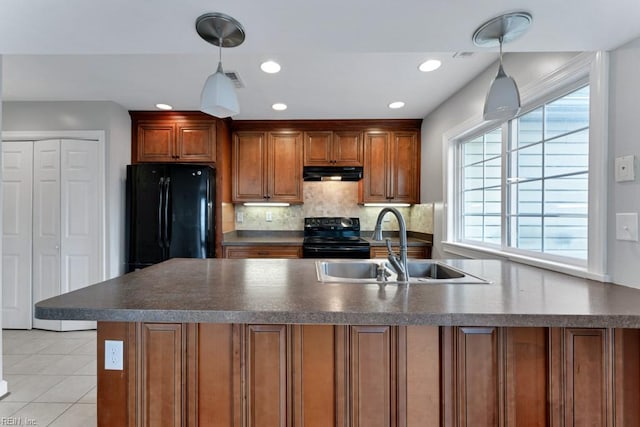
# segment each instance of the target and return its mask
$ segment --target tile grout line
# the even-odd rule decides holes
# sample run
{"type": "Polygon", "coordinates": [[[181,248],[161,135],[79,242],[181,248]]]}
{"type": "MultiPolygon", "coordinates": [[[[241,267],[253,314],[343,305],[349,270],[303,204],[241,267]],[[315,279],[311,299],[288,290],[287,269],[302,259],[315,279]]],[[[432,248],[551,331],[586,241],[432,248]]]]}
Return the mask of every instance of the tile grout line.
{"type": "MultiPolygon", "coordinates": [[[[35,389],[36,395],[25,394],[32,400],[26,401],[8,401],[0,400],[12,405],[18,405],[17,409],[11,411],[11,415],[3,414],[2,417],[14,417],[31,405],[65,405],[64,410],[58,414],[50,413],[53,418],[47,422],[47,426],[55,423],[67,414],[74,406],[77,410],[84,411],[83,407],[95,411],[96,402],[80,402],[96,389],[96,383],[83,393],[72,401],[55,402],[55,397],[47,398],[48,402],[37,402],[37,400],[68,379],[76,377],[81,378],[95,378],[96,374],[91,372],[91,363],[95,364],[96,352],[91,349],[95,347],[95,331],[82,333],[77,335],[61,335],[65,334],[74,334],[74,332],[53,332],[36,330],[22,331],[7,330],[3,335],[3,343],[5,352],[7,348],[13,349],[24,347],[24,352],[7,354],[3,356],[19,356],[19,360],[9,364],[12,366],[33,356],[42,356],[39,362],[36,357],[34,364],[37,370],[38,362],[42,367],[38,370],[49,371],[45,372],[30,373],[26,362],[23,368],[27,373],[5,373],[19,378],[14,386],[13,393],[25,391],[20,389],[20,384],[26,382],[25,386],[33,385],[28,381],[32,378],[57,376],[61,379],[42,390],[35,389]],[[65,362],[66,357],[78,357],[78,362],[84,358],[91,359],[70,373],[58,373],[49,370],[56,367],[68,372],[69,359],[65,362]],[[62,352],[56,350],[56,346],[64,348],[65,344],[62,340],[71,340],[67,343],[74,346],[71,350],[62,352]],[[47,367],[47,360],[51,356],[51,362],[47,367]],[[84,373],[76,373],[83,369],[84,373]]],[[[12,387],[10,383],[9,387],[11,396],[12,387]]],[[[84,380],[79,380],[81,385],[84,380]]]]}

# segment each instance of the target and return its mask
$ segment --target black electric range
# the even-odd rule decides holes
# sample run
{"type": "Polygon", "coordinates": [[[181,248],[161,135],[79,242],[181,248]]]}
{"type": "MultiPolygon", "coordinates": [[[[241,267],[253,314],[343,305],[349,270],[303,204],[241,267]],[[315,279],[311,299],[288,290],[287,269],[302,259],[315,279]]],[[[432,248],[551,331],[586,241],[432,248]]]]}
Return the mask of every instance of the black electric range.
{"type": "Polygon", "coordinates": [[[359,218],[339,217],[307,217],[304,222],[303,258],[353,258],[362,259],[369,258],[370,253],[369,242],[360,237],[360,223],[359,218]]]}

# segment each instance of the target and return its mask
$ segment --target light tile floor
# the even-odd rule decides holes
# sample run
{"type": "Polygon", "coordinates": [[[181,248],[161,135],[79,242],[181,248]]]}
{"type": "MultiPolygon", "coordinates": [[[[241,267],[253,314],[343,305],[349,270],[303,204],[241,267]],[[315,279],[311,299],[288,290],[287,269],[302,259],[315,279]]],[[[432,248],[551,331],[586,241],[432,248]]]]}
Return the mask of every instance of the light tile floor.
{"type": "Polygon", "coordinates": [[[23,425],[78,427],[96,426],[96,331],[55,332],[35,330],[3,330],[3,369],[10,393],[0,400],[0,420],[5,420],[23,425]]]}

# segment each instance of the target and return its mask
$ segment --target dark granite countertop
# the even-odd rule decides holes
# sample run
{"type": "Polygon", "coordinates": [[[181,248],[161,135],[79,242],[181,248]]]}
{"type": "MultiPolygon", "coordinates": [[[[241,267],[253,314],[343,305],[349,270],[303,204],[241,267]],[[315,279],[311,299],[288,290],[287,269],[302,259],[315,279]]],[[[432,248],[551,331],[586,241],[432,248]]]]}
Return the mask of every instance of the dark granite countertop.
{"type": "Polygon", "coordinates": [[[250,259],[173,259],[157,265],[37,303],[36,317],[46,319],[125,321],[250,323],[397,324],[516,326],[630,327],[640,328],[640,290],[587,280],[506,261],[490,260],[452,260],[444,262],[494,282],[489,284],[443,284],[395,285],[323,283],[317,281],[314,260],[250,259]]]}

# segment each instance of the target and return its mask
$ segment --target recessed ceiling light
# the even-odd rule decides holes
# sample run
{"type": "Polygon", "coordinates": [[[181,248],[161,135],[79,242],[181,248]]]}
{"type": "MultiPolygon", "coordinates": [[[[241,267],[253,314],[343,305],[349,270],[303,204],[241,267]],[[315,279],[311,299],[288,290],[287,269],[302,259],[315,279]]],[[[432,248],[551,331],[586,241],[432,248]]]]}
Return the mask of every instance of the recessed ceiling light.
{"type": "Polygon", "coordinates": [[[389,104],[388,107],[391,109],[397,109],[401,108],[405,106],[405,103],[401,101],[397,101],[389,104]]]}
{"type": "Polygon", "coordinates": [[[266,73],[272,74],[274,73],[278,73],[281,69],[281,67],[277,62],[269,60],[270,61],[263,62],[260,66],[261,69],[266,73]]]}
{"type": "Polygon", "coordinates": [[[272,105],[272,109],[276,110],[277,111],[283,111],[287,109],[287,105],[283,103],[276,103],[272,105]]]}
{"type": "Polygon", "coordinates": [[[161,110],[172,110],[173,108],[171,105],[162,103],[158,103],[157,105],[156,103],[156,108],[160,109],[161,110]]]}
{"type": "Polygon", "coordinates": [[[424,62],[419,65],[419,70],[423,72],[428,72],[433,71],[437,69],[441,66],[441,61],[439,60],[431,59],[424,62]]]}

